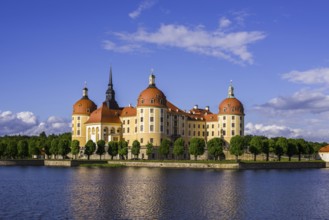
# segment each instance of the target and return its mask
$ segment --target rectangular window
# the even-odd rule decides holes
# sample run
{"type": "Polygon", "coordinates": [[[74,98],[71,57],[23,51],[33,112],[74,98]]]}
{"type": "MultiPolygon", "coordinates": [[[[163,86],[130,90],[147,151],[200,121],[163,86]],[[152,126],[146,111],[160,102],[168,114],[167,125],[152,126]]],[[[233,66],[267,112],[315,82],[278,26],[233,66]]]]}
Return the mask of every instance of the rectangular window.
{"type": "Polygon", "coordinates": [[[130,124],[130,120],[127,120],[127,124],[129,125],[130,124]]]}
{"type": "Polygon", "coordinates": [[[76,118],[78,119],[76,120],[80,120],[80,116],[76,118]]]}
{"type": "Polygon", "coordinates": [[[137,127],[135,127],[135,133],[137,133],[137,127]]]}
{"type": "Polygon", "coordinates": [[[142,133],[143,129],[143,125],[140,126],[140,130],[142,133]]]}
{"type": "Polygon", "coordinates": [[[160,127],[160,131],[163,132],[164,130],[164,128],[162,124],[160,127]]]}
{"type": "Polygon", "coordinates": [[[140,141],[141,145],[143,142],[143,138],[141,138],[140,141]]]}
{"type": "Polygon", "coordinates": [[[128,134],[130,132],[130,128],[128,126],[127,131],[128,134]]]}
{"type": "Polygon", "coordinates": [[[80,123],[77,123],[77,127],[79,128],[80,127],[80,123]]]}
{"type": "Polygon", "coordinates": [[[150,122],[154,122],[154,117],[150,117],[150,122]]]}
{"type": "Polygon", "coordinates": [[[226,120],[226,116],[223,116],[223,120],[226,120]]]}
{"type": "Polygon", "coordinates": [[[232,123],[232,128],[236,127],[235,126],[235,123],[232,123]]]}
{"type": "Polygon", "coordinates": [[[163,121],[163,117],[162,118],[161,116],[160,121],[162,124],[164,120],[163,121]]]}
{"type": "Polygon", "coordinates": [[[214,124],[212,124],[212,129],[214,129],[214,124]]]}
{"type": "Polygon", "coordinates": [[[140,121],[143,122],[143,117],[142,118],[141,116],[140,121]]]}
{"type": "Polygon", "coordinates": [[[235,131],[233,129],[231,132],[232,136],[236,135],[235,134],[235,131]]]}
{"type": "Polygon", "coordinates": [[[226,134],[226,131],[224,129],[223,131],[223,136],[227,135],[226,134]]]}
{"type": "Polygon", "coordinates": [[[150,113],[154,113],[154,109],[152,107],[150,110],[150,113]]]}
{"type": "Polygon", "coordinates": [[[153,143],[154,139],[153,141],[153,138],[150,138],[150,143],[153,143]]]}
{"type": "Polygon", "coordinates": [[[125,128],[124,127],[122,131],[123,131],[124,134],[125,132],[125,128]]]}
{"type": "Polygon", "coordinates": [[[80,130],[77,130],[77,136],[80,136],[80,130]]]}
{"type": "Polygon", "coordinates": [[[223,127],[225,128],[226,127],[226,123],[223,123],[223,127]]]}
{"type": "Polygon", "coordinates": [[[200,124],[199,123],[198,128],[200,128],[200,124]]]}
{"type": "Polygon", "coordinates": [[[232,120],[235,120],[235,116],[232,116],[232,120]]]}
{"type": "Polygon", "coordinates": [[[154,125],[150,125],[150,132],[153,132],[154,130],[154,125]]]}
{"type": "Polygon", "coordinates": [[[212,136],[214,136],[214,131],[212,131],[212,136]]]}

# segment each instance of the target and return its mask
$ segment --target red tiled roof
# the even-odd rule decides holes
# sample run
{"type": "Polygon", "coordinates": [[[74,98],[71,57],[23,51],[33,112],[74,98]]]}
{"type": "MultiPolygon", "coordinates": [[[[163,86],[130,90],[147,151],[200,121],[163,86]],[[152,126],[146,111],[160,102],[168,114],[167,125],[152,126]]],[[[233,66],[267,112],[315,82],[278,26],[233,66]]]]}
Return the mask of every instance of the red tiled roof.
{"type": "Polygon", "coordinates": [[[127,107],[125,107],[121,112],[121,117],[128,117],[135,116],[137,115],[137,111],[136,108],[135,108],[131,106],[127,107]]]}
{"type": "Polygon", "coordinates": [[[329,152],[329,145],[327,146],[325,146],[319,149],[319,152],[329,152]]]}
{"type": "Polygon", "coordinates": [[[107,107],[106,103],[103,103],[101,107],[96,110],[91,114],[89,119],[86,123],[86,124],[93,123],[121,123],[120,119],[119,117],[122,110],[118,110],[110,109],[107,107]]]}

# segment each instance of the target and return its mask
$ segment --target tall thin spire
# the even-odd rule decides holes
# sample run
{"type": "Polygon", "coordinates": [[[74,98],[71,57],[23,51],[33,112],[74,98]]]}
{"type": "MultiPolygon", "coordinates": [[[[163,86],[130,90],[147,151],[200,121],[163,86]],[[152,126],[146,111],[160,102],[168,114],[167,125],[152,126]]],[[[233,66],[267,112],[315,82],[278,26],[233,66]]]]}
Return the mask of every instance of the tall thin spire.
{"type": "Polygon", "coordinates": [[[108,88],[106,92],[106,101],[105,101],[108,107],[108,108],[113,109],[119,109],[119,105],[117,103],[115,99],[115,92],[113,86],[112,71],[112,67],[111,65],[110,70],[109,79],[108,88]]]}
{"type": "Polygon", "coordinates": [[[85,80],[84,84],[83,93],[83,97],[84,97],[88,98],[88,92],[87,83],[85,80]]]}
{"type": "Polygon", "coordinates": [[[232,79],[230,82],[230,85],[228,89],[228,98],[235,98],[234,95],[234,86],[233,88],[232,79]]]}

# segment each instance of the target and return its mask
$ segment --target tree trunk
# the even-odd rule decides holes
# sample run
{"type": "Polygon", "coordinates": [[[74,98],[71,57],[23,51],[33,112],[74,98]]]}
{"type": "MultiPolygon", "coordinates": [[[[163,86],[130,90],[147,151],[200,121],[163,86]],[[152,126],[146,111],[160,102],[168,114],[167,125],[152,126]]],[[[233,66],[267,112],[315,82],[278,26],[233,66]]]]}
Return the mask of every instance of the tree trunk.
{"type": "Polygon", "coordinates": [[[298,160],[301,161],[301,154],[298,155],[298,160]]]}
{"type": "Polygon", "coordinates": [[[100,156],[100,161],[101,159],[101,154],[100,156]]]}
{"type": "Polygon", "coordinates": [[[289,163],[291,160],[291,156],[289,156],[289,163]]]}
{"type": "Polygon", "coordinates": [[[194,155],[195,159],[196,162],[197,159],[197,155],[194,155]]]}
{"type": "Polygon", "coordinates": [[[91,159],[90,158],[90,155],[87,155],[87,160],[91,159]]]}
{"type": "Polygon", "coordinates": [[[278,161],[281,161],[281,155],[278,155],[278,161]]]}
{"type": "Polygon", "coordinates": [[[267,153],[266,156],[266,161],[269,161],[269,153],[267,153]]]}
{"type": "Polygon", "coordinates": [[[238,162],[238,155],[236,155],[236,162],[238,162]]]}
{"type": "Polygon", "coordinates": [[[256,161],[256,159],[257,155],[255,153],[254,155],[254,161],[256,161]]]}

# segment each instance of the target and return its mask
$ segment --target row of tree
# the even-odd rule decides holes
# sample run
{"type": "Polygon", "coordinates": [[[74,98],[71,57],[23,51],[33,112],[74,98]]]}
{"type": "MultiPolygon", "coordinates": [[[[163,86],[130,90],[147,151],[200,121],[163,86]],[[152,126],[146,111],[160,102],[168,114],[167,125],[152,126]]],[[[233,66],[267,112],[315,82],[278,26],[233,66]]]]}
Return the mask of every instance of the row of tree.
{"type": "Polygon", "coordinates": [[[308,142],[303,139],[289,139],[282,137],[272,138],[268,139],[267,137],[261,136],[254,136],[248,135],[243,137],[237,136],[233,137],[230,142],[230,153],[236,156],[236,160],[238,160],[238,157],[242,155],[246,152],[253,154],[255,162],[258,154],[264,154],[267,162],[271,153],[277,156],[277,160],[281,161],[281,156],[286,155],[290,161],[293,156],[298,156],[298,160],[300,161],[303,155],[309,158],[309,159],[317,153],[321,147],[322,147],[328,144],[326,143],[308,142]]]}
{"type": "MultiPolygon", "coordinates": [[[[157,150],[158,154],[166,160],[171,151],[177,159],[181,159],[184,153],[189,153],[196,160],[198,156],[203,155],[207,146],[208,154],[214,160],[225,158],[224,150],[229,150],[231,154],[236,156],[236,160],[245,153],[253,154],[255,161],[258,154],[264,154],[268,162],[270,154],[276,155],[279,162],[282,156],[286,154],[290,161],[293,156],[298,155],[299,161],[304,154],[309,158],[316,153],[321,147],[326,145],[327,143],[308,142],[302,139],[289,139],[282,137],[269,139],[262,136],[253,136],[249,135],[245,136],[236,136],[231,139],[229,149],[222,138],[214,138],[206,142],[201,138],[192,138],[187,148],[182,137],[177,139],[172,143],[168,138],[163,140],[157,150]]],[[[22,159],[34,156],[43,155],[48,158],[52,155],[56,160],[60,155],[64,160],[70,152],[76,160],[81,151],[79,140],[75,140],[71,141],[71,134],[67,133],[59,135],[51,135],[47,136],[44,132],[37,136],[10,136],[0,137],[0,159],[4,158],[13,159],[20,158],[22,159]]],[[[118,142],[111,141],[106,144],[104,140],[100,140],[95,143],[90,139],[84,147],[83,155],[84,153],[89,160],[91,155],[96,154],[101,158],[106,152],[113,158],[119,155],[121,159],[128,159],[128,143],[122,140],[118,142]]],[[[137,159],[140,153],[141,145],[136,139],[132,144],[131,149],[131,153],[137,159]]],[[[150,158],[154,151],[154,147],[150,142],[146,146],[146,153],[150,158]]]]}

